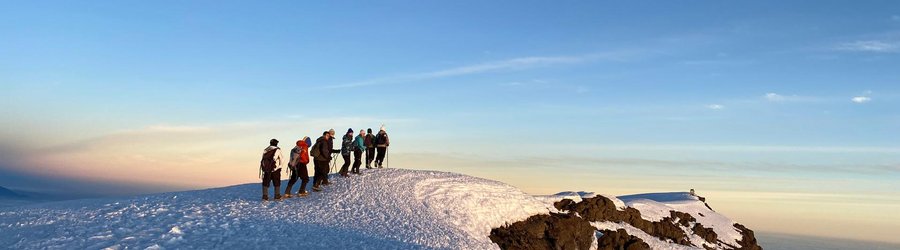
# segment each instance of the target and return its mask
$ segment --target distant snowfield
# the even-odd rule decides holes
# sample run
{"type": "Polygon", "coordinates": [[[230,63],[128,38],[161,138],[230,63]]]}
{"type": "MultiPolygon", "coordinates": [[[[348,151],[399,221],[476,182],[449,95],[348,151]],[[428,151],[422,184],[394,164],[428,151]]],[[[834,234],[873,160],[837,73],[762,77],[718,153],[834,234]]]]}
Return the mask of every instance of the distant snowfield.
{"type": "MultiPolygon", "coordinates": [[[[551,204],[564,198],[589,198],[595,194],[569,192],[548,196],[533,196],[504,183],[455,173],[397,169],[363,170],[363,175],[349,178],[331,177],[334,184],[305,198],[293,198],[275,202],[260,202],[260,183],[202,190],[159,194],[129,198],[81,200],[0,208],[0,245],[15,249],[166,249],[200,248],[205,249],[324,249],[498,249],[488,237],[492,228],[523,220],[532,215],[557,211],[551,204]]],[[[609,195],[622,209],[626,205],[636,207],[653,219],[665,213],[661,210],[672,208],[691,213],[705,224],[710,222],[719,235],[738,236],[729,223],[734,222],[705,208],[703,203],[689,197],[683,199],[651,201],[654,197],[623,197],[623,202],[609,195]]],[[[612,224],[596,224],[603,228],[615,228],[612,224]]],[[[672,193],[665,198],[684,194],[672,193]]]]}

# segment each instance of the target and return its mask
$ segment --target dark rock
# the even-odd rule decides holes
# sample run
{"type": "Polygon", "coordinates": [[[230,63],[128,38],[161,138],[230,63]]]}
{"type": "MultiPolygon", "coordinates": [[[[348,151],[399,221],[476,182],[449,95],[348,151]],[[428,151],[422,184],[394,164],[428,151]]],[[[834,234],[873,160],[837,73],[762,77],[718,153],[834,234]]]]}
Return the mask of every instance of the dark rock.
{"type": "Polygon", "coordinates": [[[737,243],[741,245],[739,248],[734,248],[737,250],[762,250],[762,247],[758,245],[758,243],[756,239],[753,231],[738,223],[735,223],[734,226],[742,235],[742,239],[737,243]]]}
{"type": "Polygon", "coordinates": [[[559,214],[555,213],[547,215],[545,214],[532,216],[524,221],[517,222],[507,226],[493,229],[489,237],[495,243],[502,249],[589,249],[593,241],[594,233],[596,229],[583,219],[570,214],[559,214]]]}
{"type": "Polygon", "coordinates": [[[598,237],[598,250],[649,250],[650,246],[640,238],[630,235],[623,229],[618,229],[617,231],[601,230],[602,236],[598,237]]]}
{"type": "Polygon", "coordinates": [[[716,244],[718,239],[718,236],[712,228],[703,227],[701,224],[697,223],[693,226],[692,230],[694,234],[695,235],[699,236],[709,243],[716,244]]]}
{"type": "Polygon", "coordinates": [[[678,244],[692,246],[686,234],[676,223],[674,218],[678,218],[679,222],[686,227],[689,223],[697,221],[689,214],[675,211],[671,211],[671,217],[666,217],[662,221],[652,222],[643,219],[639,210],[634,208],[628,207],[623,211],[618,210],[614,202],[606,197],[600,196],[585,199],[581,202],[577,203],[568,202],[564,204],[560,204],[561,210],[565,210],[576,213],[589,221],[599,221],[597,222],[609,221],[617,223],[624,222],[629,224],[651,235],[659,238],[663,240],[671,240],[678,244]]]}

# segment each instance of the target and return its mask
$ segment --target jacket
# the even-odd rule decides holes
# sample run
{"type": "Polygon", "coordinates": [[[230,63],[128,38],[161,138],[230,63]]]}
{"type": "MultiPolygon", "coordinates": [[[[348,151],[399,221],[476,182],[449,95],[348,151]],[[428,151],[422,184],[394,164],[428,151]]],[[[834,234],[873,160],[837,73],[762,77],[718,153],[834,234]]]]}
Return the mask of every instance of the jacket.
{"type": "Polygon", "coordinates": [[[348,156],[352,153],[353,149],[353,142],[352,144],[353,136],[351,135],[347,135],[345,134],[342,139],[341,154],[344,156],[348,156]]]}
{"type": "Polygon", "coordinates": [[[359,135],[357,136],[356,136],[353,142],[354,148],[359,150],[361,151],[365,151],[366,149],[365,143],[364,142],[365,140],[363,136],[359,135]]]}
{"type": "Polygon", "coordinates": [[[324,161],[329,161],[333,160],[332,153],[338,153],[341,151],[333,149],[333,140],[334,138],[329,139],[325,139],[324,136],[320,136],[316,141],[316,144],[321,143],[319,150],[320,150],[321,154],[325,157],[324,161]]]}
{"type": "Polygon", "coordinates": [[[376,136],[375,141],[376,147],[388,147],[390,143],[389,140],[389,138],[386,132],[381,132],[376,136]]]}
{"type": "Polygon", "coordinates": [[[374,148],[375,146],[375,135],[370,133],[366,135],[365,138],[364,144],[366,148],[374,148]]]}
{"type": "Polygon", "coordinates": [[[321,159],[317,158],[314,160],[321,161],[328,161],[332,160],[332,155],[331,157],[332,149],[332,145],[331,140],[329,140],[325,139],[325,136],[321,136],[316,140],[315,144],[319,144],[319,151],[323,157],[325,159],[321,159]]]}

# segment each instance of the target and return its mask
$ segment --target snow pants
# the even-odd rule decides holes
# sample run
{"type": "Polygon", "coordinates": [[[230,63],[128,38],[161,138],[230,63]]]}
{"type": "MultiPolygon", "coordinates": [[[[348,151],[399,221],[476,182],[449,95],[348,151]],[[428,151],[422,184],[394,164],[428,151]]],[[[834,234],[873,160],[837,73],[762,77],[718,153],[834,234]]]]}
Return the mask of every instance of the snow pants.
{"type": "Polygon", "coordinates": [[[362,163],[362,158],[361,160],[362,154],[362,150],[357,148],[357,149],[354,150],[354,156],[355,158],[351,172],[358,173],[359,173],[360,167],[362,163]]]}
{"type": "Polygon", "coordinates": [[[329,170],[329,161],[325,160],[322,161],[318,160],[314,160],[314,181],[313,185],[314,187],[318,187],[325,181],[326,181],[329,170]]]}
{"type": "Polygon", "coordinates": [[[297,181],[298,177],[301,181],[301,185],[299,191],[305,191],[307,185],[309,181],[309,177],[307,168],[307,164],[302,163],[298,163],[298,166],[291,168],[292,173],[291,174],[288,184],[284,193],[286,194],[290,194],[293,186],[297,181]]]}
{"type": "Polygon", "coordinates": [[[375,147],[369,147],[371,148],[367,148],[365,152],[366,158],[366,166],[368,167],[371,163],[371,162],[375,160],[375,155],[376,151],[375,147]]]}
{"type": "Polygon", "coordinates": [[[272,172],[264,172],[263,175],[262,186],[266,188],[268,188],[272,183],[276,189],[280,188],[281,181],[280,176],[281,178],[281,171],[274,171],[272,172]]]}
{"type": "Polygon", "coordinates": [[[351,164],[351,162],[350,157],[351,157],[350,153],[344,154],[342,152],[341,156],[342,155],[344,162],[339,172],[342,175],[348,174],[347,173],[351,164]]]}
{"type": "Polygon", "coordinates": [[[382,164],[384,161],[386,153],[386,147],[377,147],[377,155],[376,160],[377,164],[382,164]]]}

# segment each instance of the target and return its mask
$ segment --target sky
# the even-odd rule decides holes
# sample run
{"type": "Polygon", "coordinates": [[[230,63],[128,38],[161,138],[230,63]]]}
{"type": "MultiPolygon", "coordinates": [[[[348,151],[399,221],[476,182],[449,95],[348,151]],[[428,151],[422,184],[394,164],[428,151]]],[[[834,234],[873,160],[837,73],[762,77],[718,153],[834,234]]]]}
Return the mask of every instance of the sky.
{"type": "Polygon", "coordinates": [[[451,171],[504,181],[536,195],[577,189],[615,195],[696,189],[714,208],[757,231],[900,243],[893,233],[900,230],[900,205],[900,5],[895,1],[720,1],[656,2],[436,1],[324,2],[273,1],[261,4],[242,1],[31,1],[2,3],[0,17],[0,187],[83,197],[135,194],[225,186],[258,181],[257,161],[268,140],[277,137],[285,148],[304,136],[314,137],[324,131],[386,127],[392,139],[388,160],[390,167],[451,171]]]}

